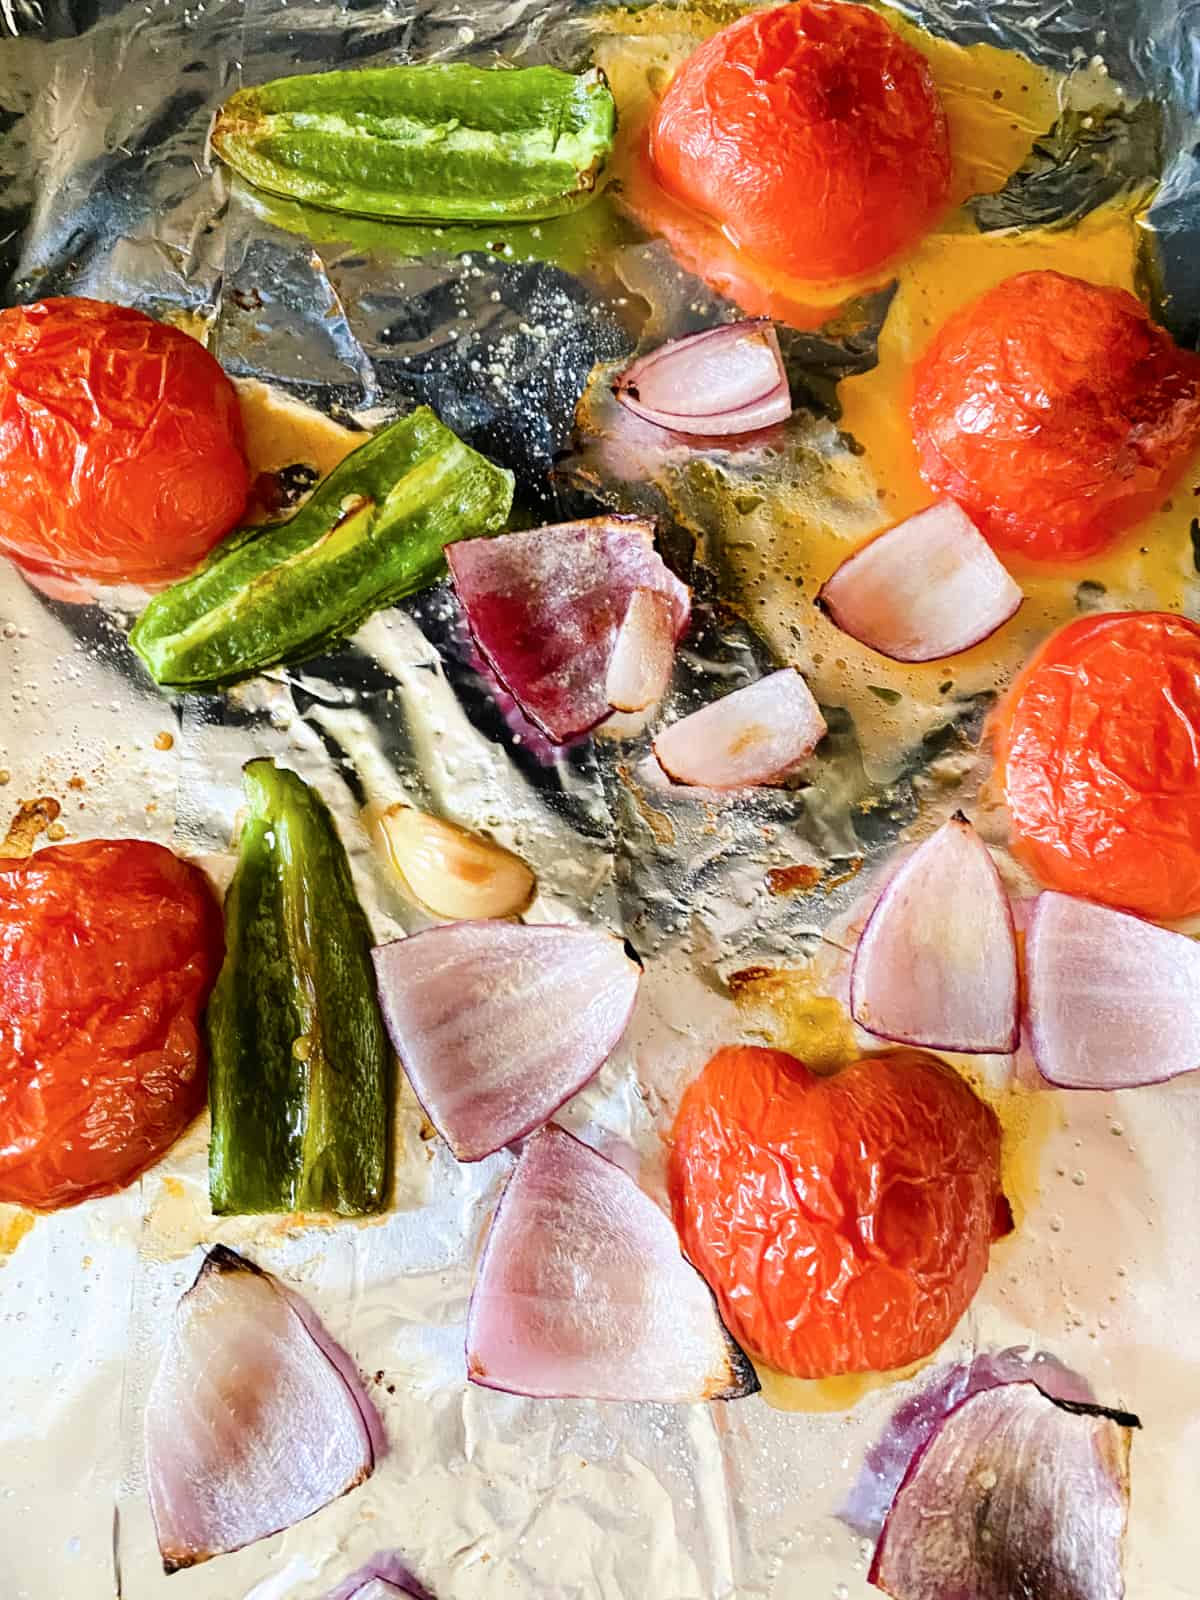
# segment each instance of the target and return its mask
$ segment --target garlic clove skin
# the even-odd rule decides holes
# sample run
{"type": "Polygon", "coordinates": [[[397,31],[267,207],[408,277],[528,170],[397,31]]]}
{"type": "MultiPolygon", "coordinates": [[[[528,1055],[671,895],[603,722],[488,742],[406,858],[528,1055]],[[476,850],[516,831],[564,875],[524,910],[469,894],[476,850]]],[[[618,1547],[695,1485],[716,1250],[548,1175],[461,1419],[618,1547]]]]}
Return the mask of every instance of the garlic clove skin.
{"type": "Polygon", "coordinates": [[[375,825],[392,865],[412,898],[422,907],[438,917],[453,921],[498,918],[516,915],[528,908],[537,887],[534,874],[520,857],[495,842],[462,827],[409,806],[395,805],[380,814],[375,825]]]}

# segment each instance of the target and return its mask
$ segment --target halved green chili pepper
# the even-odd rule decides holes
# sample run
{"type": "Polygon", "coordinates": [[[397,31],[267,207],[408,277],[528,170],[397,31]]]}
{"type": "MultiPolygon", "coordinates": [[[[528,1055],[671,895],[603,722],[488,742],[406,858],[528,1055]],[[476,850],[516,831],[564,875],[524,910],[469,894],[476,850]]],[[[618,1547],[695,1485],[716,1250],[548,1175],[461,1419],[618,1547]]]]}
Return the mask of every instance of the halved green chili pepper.
{"type": "Polygon", "coordinates": [[[253,185],[272,193],[351,214],[425,221],[529,221],[561,214],[588,201],[612,146],[615,105],[603,75],[596,69],[577,76],[548,66],[486,69],[462,63],[429,63],[295,76],[240,90],[220,109],[211,140],[218,155],[253,185]]]}
{"type": "Polygon", "coordinates": [[[444,571],[443,548],[452,541],[498,531],[508,522],[514,478],[458,439],[426,406],[373,435],[334,469],[299,512],[285,523],[244,530],[225,541],[195,573],[153,598],[130,635],[131,643],[159,685],[206,690],[234,682],[274,665],[310,658],[353,632],[371,614],[428,585],[444,571]]]}
{"type": "Polygon", "coordinates": [[[378,1211],[386,1201],[392,1058],[376,997],[369,924],[357,898],[344,848],[325,804],[295,773],[259,758],[243,770],[249,813],[241,838],[238,865],[226,899],[226,959],[208,1006],[211,1205],[215,1214],[308,1211],[355,1215],[378,1211]]]}

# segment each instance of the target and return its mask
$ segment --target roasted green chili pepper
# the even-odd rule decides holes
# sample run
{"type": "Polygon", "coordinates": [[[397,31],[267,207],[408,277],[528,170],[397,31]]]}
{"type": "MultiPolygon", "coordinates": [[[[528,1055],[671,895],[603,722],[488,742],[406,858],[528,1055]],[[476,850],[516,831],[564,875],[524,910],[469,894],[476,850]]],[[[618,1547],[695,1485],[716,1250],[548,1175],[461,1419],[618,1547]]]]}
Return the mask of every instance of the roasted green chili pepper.
{"type": "Polygon", "coordinates": [[[376,433],[335,468],[300,511],[285,523],[245,530],[227,539],[197,571],[151,600],[129,639],[158,684],[177,688],[206,689],[232,683],[274,665],[310,658],[349,635],[372,613],[431,583],[444,569],[442,548],[455,540],[497,531],[505,525],[512,501],[513,477],[467,446],[425,406],[376,433]]]}
{"type": "Polygon", "coordinates": [[[294,773],[258,758],[243,770],[249,813],[241,839],[238,865],[226,899],[226,959],[208,1006],[211,1206],[215,1214],[314,1211],[353,1215],[378,1211],[385,1202],[390,1118],[391,1057],[376,997],[369,926],[356,895],[344,849],[324,802],[294,773]]]}
{"type": "Polygon", "coordinates": [[[559,215],[587,201],[610,151],[615,123],[615,104],[603,75],[595,70],[576,76],[554,68],[486,69],[460,63],[430,63],[295,76],[238,91],[222,107],[212,132],[213,147],[223,160],[259,189],[334,210],[373,217],[436,221],[527,221],[559,215]]]}

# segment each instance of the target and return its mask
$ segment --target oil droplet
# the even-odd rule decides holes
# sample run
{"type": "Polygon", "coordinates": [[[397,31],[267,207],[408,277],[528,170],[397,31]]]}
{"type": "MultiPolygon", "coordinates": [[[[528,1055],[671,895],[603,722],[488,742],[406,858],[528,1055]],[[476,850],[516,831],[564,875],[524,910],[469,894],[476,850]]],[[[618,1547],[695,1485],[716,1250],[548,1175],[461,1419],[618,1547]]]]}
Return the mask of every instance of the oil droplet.
{"type": "Polygon", "coordinates": [[[0,769],[0,785],[7,785],[11,780],[11,773],[9,769],[5,768],[0,769]]]}
{"type": "Polygon", "coordinates": [[[166,751],[172,749],[175,741],[172,733],[164,730],[156,734],[153,742],[155,750],[166,751]]]}
{"type": "Polygon", "coordinates": [[[60,822],[54,822],[49,825],[46,830],[46,838],[52,842],[58,842],[65,839],[67,832],[66,827],[60,822]]]}

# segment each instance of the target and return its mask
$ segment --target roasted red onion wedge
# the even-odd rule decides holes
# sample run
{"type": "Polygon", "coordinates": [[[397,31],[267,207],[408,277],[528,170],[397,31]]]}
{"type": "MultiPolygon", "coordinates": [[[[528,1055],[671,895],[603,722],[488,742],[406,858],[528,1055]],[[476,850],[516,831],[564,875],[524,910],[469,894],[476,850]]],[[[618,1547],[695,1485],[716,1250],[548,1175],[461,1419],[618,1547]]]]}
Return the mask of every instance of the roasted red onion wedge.
{"type": "Polygon", "coordinates": [[[613,384],[616,397],[639,418],[661,428],[696,437],[722,437],[748,433],[787,420],[793,409],[775,329],[766,319],[754,319],[717,327],[668,342],[635,361],[613,384]]]}
{"type": "Polygon", "coordinates": [[[1024,596],[980,532],[954,501],[943,500],[902,522],[867,544],[839,567],[818,593],[817,602],[838,628],[885,657],[904,662],[925,662],[954,655],[986,639],[1015,614],[1024,596]]]}
{"type": "Polygon", "coordinates": [[[735,691],[668,726],[654,739],[654,753],[665,773],[678,784],[722,790],[769,784],[783,778],[809,756],[827,731],[820,709],[799,672],[787,667],[735,691]]]}
{"type": "Polygon", "coordinates": [[[653,523],[644,519],[612,516],[455,543],[446,550],[453,583],[480,651],[529,719],[557,743],[587,732],[611,713],[605,684],[618,633],[634,593],[641,588],[661,592],[670,604],[676,639],[686,630],[690,612],[689,590],[671,574],[653,547],[653,523]]]}
{"type": "Polygon", "coordinates": [[[1200,1067],[1200,943],[1132,915],[1057,892],[1044,892],[1036,900],[1027,930],[1026,957],[1031,1051],[1044,1079],[1062,1088],[1116,1090],[1162,1081],[1200,1067]]]}
{"type": "Polygon", "coordinates": [[[876,1550],[869,1580],[895,1600],[1004,1600],[1026,1596],[1042,1600],[1122,1600],[1122,1547],[1128,1513],[1130,1432],[1137,1418],[1049,1398],[1034,1383],[1016,1382],[973,1394],[948,1414],[915,1457],[895,1497],[876,1550]]]}
{"type": "Polygon", "coordinates": [[[618,711],[637,712],[649,707],[661,698],[669,683],[675,652],[675,623],[671,599],[661,590],[641,588],[633,592],[617,635],[608,668],[605,691],[609,705],[618,711]]]}
{"type": "Polygon", "coordinates": [[[470,921],[430,929],[374,950],[381,1008],[395,1049],[428,1116],[460,1162],[477,1161],[539,1127],[595,1074],[621,1039],[633,1009],[641,971],[618,938],[589,928],[470,921]]]}
{"type": "Polygon", "coordinates": [[[146,1406],[145,1451],[149,1496],[164,1568],[168,1573],[238,1549],[295,1524],[364,1481],[372,1473],[375,1457],[365,1395],[357,1394],[308,1326],[312,1319],[275,1278],[221,1245],[209,1252],[192,1287],[184,1294],[146,1406]]]}
{"type": "Polygon", "coordinates": [[[494,1217],[470,1302],[466,1351],[469,1377],[475,1384],[530,1396],[670,1403],[734,1398],[755,1392],[759,1386],[751,1364],[724,1328],[707,1285],[682,1255],[672,1222],[624,1171],[553,1123],[528,1140],[494,1217]]]}
{"type": "Polygon", "coordinates": [[[853,1020],[879,1037],[929,1048],[968,1053],[1008,1053],[1016,1049],[1019,1029],[1017,956],[1013,922],[1005,891],[989,852],[961,812],[915,849],[889,881],[865,925],[853,960],[850,991],[853,1020]]]}
{"type": "Polygon", "coordinates": [[[1048,1353],[1013,1347],[935,1369],[918,1390],[895,1409],[878,1441],[868,1451],[861,1470],[837,1517],[866,1539],[877,1540],[898,1487],[915,1456],[947,1415],[965,1399],[974,1394],[1009,1383],[1032,1381],[1049,1397],[1094,1406],[1096,1396],[1087,1381],[1048,1353]]]}
{"type": "Polygon", "coordinates": [[[404,1587],[382,1578],[376,1577],[369,1579],[352,1593],[350,1600],[405,1600],[416,1595],[418,1591],[404,1587]]]}
{"type": "Polygon", "coordinates": [[[398,1596],[413,1600],[434,1600],[434,1598],[414,1576],[399,1552],[380,1552],[341,1583],[327,1596],[325,1600],[392,1600],[398,1596]]]}

